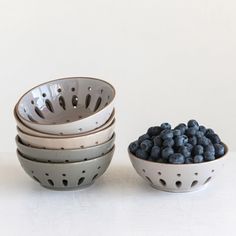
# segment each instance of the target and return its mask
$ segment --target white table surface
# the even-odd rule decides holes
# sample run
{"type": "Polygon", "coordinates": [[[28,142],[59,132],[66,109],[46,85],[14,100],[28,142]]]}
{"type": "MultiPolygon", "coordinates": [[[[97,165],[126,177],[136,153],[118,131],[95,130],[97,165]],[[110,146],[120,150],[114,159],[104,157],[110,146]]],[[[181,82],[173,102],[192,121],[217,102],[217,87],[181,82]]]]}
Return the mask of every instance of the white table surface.
{"type": "Polygon", "coordinates": [[[149,187],[136,173],[131,165],[125,150],[121,151],[117,149],[113,160],[107,172],[92,186],[83,190],[61,192],[44,189],[32,180],[23,172],[17,159],[15,153],[0,153],[0,236],[18,235],[58,235],[78,235],[82,236],[90,235],[149,235],[168,236],[177,235],[181,236],[188,235],[194,236],[205,235],[236,235],[235,227],[236,219],[236,162],[235,153],[230,153],[230,158],[216,181],[211,183],[207,189],[195,193],[177,194],[162,192],[149,187]]]}

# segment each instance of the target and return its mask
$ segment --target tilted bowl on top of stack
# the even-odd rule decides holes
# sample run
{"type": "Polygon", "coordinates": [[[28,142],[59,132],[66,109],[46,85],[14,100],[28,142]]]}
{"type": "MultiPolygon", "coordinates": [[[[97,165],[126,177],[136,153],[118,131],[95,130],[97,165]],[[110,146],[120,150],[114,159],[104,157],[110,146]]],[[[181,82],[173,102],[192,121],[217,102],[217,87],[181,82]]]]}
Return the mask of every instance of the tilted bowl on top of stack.
{"type": "Polygon", "coordinates": [[[27,174],[46,188],[61,190],[66,190],[85,187],[90,185],[105,172],[109,165],[113,156],[115,148],[114,142],[115,138],[114,127],[115,129],[115,111],[114,106],[115,90],[113,86],[105,81],[93,78],[83,77],[73,77],[54,80],[35,87],[30,90],[21,97],[14,109],[14,114],[17,125],[17,129],[18,135],[16,136],[17,154],[21,165],[27,174]]]}

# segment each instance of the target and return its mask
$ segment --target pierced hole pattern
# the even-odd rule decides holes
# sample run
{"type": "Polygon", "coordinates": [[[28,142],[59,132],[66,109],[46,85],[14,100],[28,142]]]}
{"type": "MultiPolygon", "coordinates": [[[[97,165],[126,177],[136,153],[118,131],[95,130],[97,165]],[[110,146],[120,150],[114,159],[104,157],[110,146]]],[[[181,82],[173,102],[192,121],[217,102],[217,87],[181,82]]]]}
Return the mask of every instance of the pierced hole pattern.
{"type": "Polygon", "coordinates": [[[64,186],[67,186],[68,184],[68,180],[64,179],[63,178],[62,182],[64,186]]]}
{"type": "Polygon", "coordinates": [[[80,185],[84,182],[85,178],[83,177],[81,177],[78,181],[78,187],[80,185]]]}
{"type": "Polygon", "coordinates": [[[47,107],[50,112],[54,113],[54,109],[52,104],[50,100],[48,99],[46,99],[45,102],[46,107],[47,107]]]}
{"type": "Polygon", "coordinates": [[[65,111],[66,109],[65,100],[63,96],[60,96],[59,99],[59,104],[65,111]]]}
{"type": "Polygon", "coordinates": [[[91,101],[91,95],[89,94],[87,94],[85,102],[85,104],[86,110],[89,106],[91,101]]]}
{"type": "Polygon", "coordinates": [[[211,177],[207,178],[207,180],[203,183],[206,184],[211,180],[211,177]]]}
{"type": "Polygon", "coordinates": [[[102,101],[102,99],[100,96],[97,100],[94,110],[94,112],[96,112],[100,106],[102,101]]]}
{"type": "Polygon", "coordinates": [[[93,178],[91,179],[94,180],[97,178],[98,174],[99,173],[95,174],[93,178]]]}
{"type": "Polygon", "coordinates": [[[196,180],[194,180],[191,185],[191,188],[196,186],[198,183],[198,181],[196,180]]]}
{"type": "Polygon", "coordinates": [[[162,186],[166,186],[166,182],[162,179],[159,179],[159,181],[162,186]]]}
{"type": "Polygon", "coordinates": [[[48,183],[52,186],[54,186],[54,182],[50,179],[48,179],[48,183]]]}
{"type": "Polygon", "coordinates": [[[35,107],[35,111],[38,116],[43,119],[45,119],[45,118],[41,110],[37,107],[35,107]]]}
{"type": "Polygon", "coordinates": [[[152,180],[147,176],[145,176],[146,179],[152,184],[153,184],[152,180]]]}
{"type": "Polygon", "coordinates": [[[176,183],[175,183],[177,188],[180,188],[182,186],[182,182],[180,181],[176,181],[176,183]]]}
{"type": "Polygon", "coordinates": [[[31,115],[27,115],[29,120],[32,122],[37,123],[32,117],[31,115]]]}

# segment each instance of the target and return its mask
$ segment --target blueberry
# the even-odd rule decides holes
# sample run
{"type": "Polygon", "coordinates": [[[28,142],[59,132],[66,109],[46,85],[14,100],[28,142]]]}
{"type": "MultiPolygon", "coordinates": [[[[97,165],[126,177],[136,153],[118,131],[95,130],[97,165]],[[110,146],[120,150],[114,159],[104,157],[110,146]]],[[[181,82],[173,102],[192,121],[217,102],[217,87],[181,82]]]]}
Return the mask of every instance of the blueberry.
{"type": "Polygon", "coordinates": [[[213,154],[214,156],[215,154],[215,150],[214,145],[210,144],[211,145],[206,146],[204,149],[205,152],[209,152],[213,154]]]}
{"type": "Polygon", "coordinates": [[[199,130],[199,125],[197,121],[192,119],[193,120],[189,120],[187,126],[188,124],[189,129],[191,127],[197,130],[199,130]]]}
{"type": "Polygon", "coordinates": [[[180,130],[182,135],[184,134],[186,129],[187,129],[186,125],[183,123],[180,124],[173,129],[177,130],[176,129],[180,130]]]}
{"type": "Polygon", "coordinates": [[[214,144],[215,152],[216,159],[217,158],[222,157],[225,153],[225,148],[223,144],[214,144]]]}
{"type": "Polygon", "coordinates": [[[185,164],[192,164],[194,162],[192,157],[189,157],[185,159],[185,164]]]}
{"type": "Polygon", "coordinates": [[[181,130],[179,129],[174,129],[173,132],[174,137],[179,136],[182,134],[181,130]]]}
{"type": "Polygon", "coordinates": [[[204,149],[203,146],[199,145],[195,145],[197,146],[194,146],[193,150],[193,154],[196,155],[202,155],[204,153],[204,149]]]}
{"type": "Polygon", "coordinates": [[[161,150],[159,146],[153,146],[151,152],[151,157],[154,159],[158,159],[160,156],[161,150]]]}
{"type": "Polygon", "coordinates": [[[200,127],[199,125],[199,131],[203,132],[205,134],[206,133],[206,129],[205,126],[201,125],[200,127]]]}
{"type": "Polygon", "coordinates": [[[142,149],[137,149],[135,153],[135,156],[141,159],[146,160],[147,160],[149,156],[147,152],[142,149]]]}
{"type": "Polygon", "coordinates": [[[204,136],[197,139],[197,144],[204,146],[209,146],[207,145],[211,144],[211,141],[206,137],[204,136]]]}
{"type": "Polygon", "coordinates": [[[176,164],[184,164],[185,160],[184,156],[182,154],[178,153],[173,153],[175,154],[170,155],[169,159],[169,163],[176,164]]]}
{"type": "Polygon", "coordinates": [[[195,134],[197,138],[199,138],[204,136],[204,133],[201,131],[196,131],[196,134],[195,134]]]}
{"type": "Polygon", "coordinates": [[[152,149],[153,145],[153,142],[151,140],[147,139],[143,141],[140,145],[141,149],[142,149],[147,152],[148,152],[152,149]]]}
{"type": "Polygon", "coordinates": [[[195,155],[193,159],[194,163],[200,163],[204,161],[204,157],[201,155],[195,155]]]}
{"type": "Polygon", "coordinates": [[[171,125],[168,123],[163,123],[162,122],[161,127],[163,130],[167,129],[171,129],[171,125]]]}
{"type": "Polygon", "coordinates": [[[218,135],[216,134],[209,134],[208,133],[207,138],[209,138],[213,144],[217,144],[221,143],[221,141],[218,135]]]}
{"type": "Polygon", "coordinates": [[[178,137],[174,138],[176,148],[177,147],[179,147],[184,145],[188,142],[188,138],[184,135],[180,136],[176,136],[178,137]]]}
{"type": "Polygon", "coordinates": [[[163,149],[161,153],[163,159],[168,159],[169,156],[173,154],[174,154],[174,150],[170,147],[167,147],[163,149]]]}
{"type": "Polygon", "coordinates": [[[196,136],[192,136],[194,137],[190,137],[188,141],[188,143],[194,146],[197,145],[198,142],[196,136]]]}
{"type": "Polygon", "coordinates": [[[162,145],[165,147],[170,147],[174,146],[175,143],[173,139],[172,138],[168,138],[164,140],[162,145]]]}
{"type": "Polygon", "coordinates": [[[153,127],[150,127],[147,132],[147,133],[150,137],[159,135],[161,133],[162,129],[161,127],[157,126],[153,127]]]}
{"type": "Polygon", "coordinates": [[[188,144],[188,137],[186,135],[182,135],[184,143],[184,146],[187,142],[188,144]]]}
{"type": "Polygon", "coordinates": [[[193,145],[189,143],[187,143],[186,142],[185,147],[191,152],[193,148],[193,145]]]}
{"type": "Polygon", "coordinates": [[[189,150],[186,146],[181,146],[178,151],[180,153],[186,158],[191,156],[191,152],[189,150]]]}
{"type": "Polygon", "coordinates": [[[207,161],[211,161],[215,160],[215,156],[213,152],[207,151],[205,152],[204,153],[204,160],[207,161]]]}
{"type": "Polygon", "coordinates": [[[169,138],[173,138],[173,132],[171,130],[167,129],[166,129],[162,131],[160,135],[160,137],[164,140],[169,138]]]}
{"type": "Polygon", "coordinates": [[[143,134],[145,135],[140,136],[138,140],[139,144],[140,144],[145,140],[150,139],[150,136],[147,134],[143,134]]]}
{"type": "Polygon", "coordinates": [[[206,136],[210,134],[214,134],[215,133],[213,129],[206,129],[205,136],[206,134],[206,136]]]}
{"type": "Polygon", "coordinates": [[[192,137],[190,136],[195,136],[197,130],[193,127],[191,127],[187,129],[185,133],[187,136],[192,137]]]}
{"type": "Polygon", "coordinates": [[[157,136],[153,138],[154,145],[161,147],[162,145],[162,140],[160,136],[157,136]]]}
{"type": "Polygon", "coordinates": [[[132,154],[136,154],[135,153],[139,147],[139,145],[138,141],[136,141],[132,142],[129,146],[129,149],[132,154]]]}

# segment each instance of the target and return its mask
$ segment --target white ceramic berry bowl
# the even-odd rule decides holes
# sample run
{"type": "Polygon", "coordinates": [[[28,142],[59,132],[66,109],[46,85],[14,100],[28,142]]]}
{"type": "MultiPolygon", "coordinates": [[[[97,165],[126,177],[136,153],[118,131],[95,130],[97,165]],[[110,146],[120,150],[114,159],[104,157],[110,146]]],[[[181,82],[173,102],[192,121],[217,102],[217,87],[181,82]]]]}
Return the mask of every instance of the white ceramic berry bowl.
{"type": "Polygon", "coordinates": [[[115,147],[108,153],[104,155],[94,159],[81,162],[67,163],[48,163],[35,161],[28,159],[22,155],[18,150],[17,155],[21,165],[25,172],[37,182],[41,184],[44,187],[55,190],[65,190],[78,189],[86,187],[90,185],[105,172],[108,167],[110,163],[114,153],[115,147]]]}
{"type": "Polygon", "coordinates": [[[195,164],[166,164],[149,161],[140,159],[135,156],[128,150],[130,159],[134,168],[139,175],[148,183],[153,187],[159,190],[178,193],[183,192],[189,192],[198,190],[202,189],[208,185],[219,173],[223,167],[227,158],[228,149],[225,145],[226,152],[224,156],[213,161],[195,164]]]}
{"type": "Polygon", "coordinates": [[[65,137],[51,138],[41,137],[27,134],[22,131],[18,128],[17,129],[18,134],[23,144],[29,145],[33,147],[39,148],[52,149],[73,149],[86,148],[101,144],[107,142],[113,136],[115,125],[115,120],[113,120],[112,124],[108,127],[104,129],[94,133],[88,134],[90,135],[85,135],[73,137],[67,138],[69,137],[63,138],[65,137]]]}
{"type": "Polygon", "coordinates": [[[16,111],[14,108],[14,115],[18,128],[23,131],[23,132],[27,134],[41,137],[52,138],[65,137],[63,138],[70,137],[81,136],[86,134],[87,135],[97,132],[106,128],[110,126],[114,120],[115,118],[115,109],[113,109],[113,111],[111,115],[107,121],[106,123],[99,127],[93,130],[89,131],[85,133],[73,134],[70,135],[54,134],[43,133],[33,129],[25,125],[19,118],[16,113],[16,111]]]}
{"type": "Polygon", "coordinates": [[[105,81],[93,78],[79,77],[75,77],[71,78],[65,78],[51,81],[35,87],[22,96],[16,106],[16,113],[20,120],[27,126],[40,132],[51,134],[59,134],[64,135],[77,134],[87,132],[102,126],[108,120],[112,113],[115,94],[115,90],[113,86],[105,81]]]}

